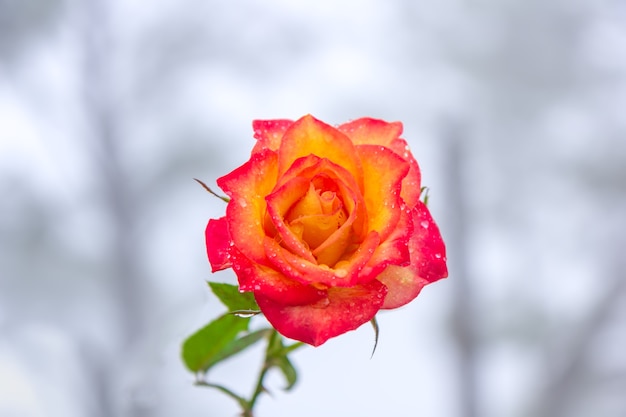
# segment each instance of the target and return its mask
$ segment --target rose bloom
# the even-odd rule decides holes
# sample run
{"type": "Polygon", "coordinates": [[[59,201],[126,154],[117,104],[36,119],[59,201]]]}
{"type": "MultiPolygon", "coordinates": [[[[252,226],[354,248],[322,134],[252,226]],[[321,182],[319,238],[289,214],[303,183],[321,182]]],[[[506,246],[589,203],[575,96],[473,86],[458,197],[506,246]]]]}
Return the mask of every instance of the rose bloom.
{"type": "Polygon", "coordinates": [[[207,250],[213,272],[232,267],[238,278],[240,291],[252,291],[261,311],[278,332],[287,337],[317,346],[333,337],[355,329],[373,319],[379,310],[397,308],[414,299],[425,285],[447,276],[445,248],[441,235],[426,206],[420,199],[420,170],[404,139],[399,138],[403,125],[364,117],[334,128],[308,115],[294,122],[287,120],[253,121],[255,145],[248,161],[232,172],[218,179],[217,184],[230,198],[224,218],[210,220],[206,229],[207,250]]]}

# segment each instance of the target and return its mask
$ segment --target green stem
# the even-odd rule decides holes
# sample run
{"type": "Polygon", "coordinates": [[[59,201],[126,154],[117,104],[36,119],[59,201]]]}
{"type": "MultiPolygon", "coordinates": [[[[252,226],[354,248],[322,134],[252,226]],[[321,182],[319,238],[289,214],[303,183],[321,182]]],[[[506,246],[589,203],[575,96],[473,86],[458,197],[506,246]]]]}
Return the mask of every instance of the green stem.
{"type": "Polygon", "coordinates": [[[280,337],[276,330],[273,329],[268,338],[268,343],[266,351],[265,356],[264,362],[262,367],[256,384],[255,389],[250,399],[247,403],[248,407],[244,412],[244,417],[253,417],[252,412],[258,398],[265,390],[263,385],[264,379],[267,373],[271,367],[271,358],[270,351],[273,346],[275,342],[275,338],[280,337]]]}
{"type": "Polygon", "coordinates": [[[239,403],[241,407],[245,409],[247,406],[247,401],[229,389],[221,385],[217,384],[210,383],[205,381],[197,381],[194,385],[208,387],[217,389],[230,397],[234,399],[239,403]]]}
{"type": "Polygon", "coordinates": [[[297,342],[287,346],[282,345],[281,337],[275,329],[272,329],[267,338],[268,342],[262,367],[259,373],[257,381],[253,392],[249,400],[241,397],[229,389],[221,385],[211,383],[201,380],[197,381],[196,385],[214,388],[219,390],[237,401],[242,410],[241,417],[254,417],[253,411],[258,399],[262,393],[266,391],[264,385],[264,380],[269,370],[276,365],[276,361],[275,357],[278,353],[285,355],[305,345],[303,342],[297,342]]]}

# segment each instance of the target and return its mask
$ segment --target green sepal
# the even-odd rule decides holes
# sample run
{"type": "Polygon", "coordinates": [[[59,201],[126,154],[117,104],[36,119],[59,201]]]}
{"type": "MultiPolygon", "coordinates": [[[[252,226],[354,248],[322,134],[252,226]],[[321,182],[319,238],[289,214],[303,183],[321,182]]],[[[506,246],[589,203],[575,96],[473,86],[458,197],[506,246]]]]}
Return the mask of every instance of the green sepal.
{"type": "Polygon", "coordinates": [[[228,284],[224,283],[208,282],[208,284],[213,292],[224,305],[228,308],[230,312],[241,311],[258,311],[260,310],[254,298],[254,295],[250,292],[240,292],[236,285],[228,284]]]}
{"type": "Polygon", "coordinates": [[[420,196],[421,198],[423,194],[423,203],[426,205],[428,205],[429,198],[428,191],[429,193],[429,188],[426,186],[422,186],[420,190],[420,196]]]}
{"type": "Polygon", "coordinates": [[[226,196],[222,196],[218,194],[209,187],[203,182],[199,179],[193,178],[196,182],[200,184],[207,192],[227,203],[231,200],[227,197],[226,196]]]}
{"type": "Polygon", "coordinates": [[[230,314],[226,314],[209,323],[185,340],[182,347],[182,359],[189,370],[193,372],[206,372],[213,365],[217,363],[215,359],[225,355],[225,351],[237,336],[241,332],[247,330],[250,319],[237,317],[230,314]]]}
{"type": "Polygon", "coordinates": [[[375,337],[374,344],[372,352],[370,359],[374,357],[373,356],[376,350],[378,342],[379,334],[379,325],[378,325],[376,317],[374,316],[370,322],[372,325],[375,333],[375,337]]]}

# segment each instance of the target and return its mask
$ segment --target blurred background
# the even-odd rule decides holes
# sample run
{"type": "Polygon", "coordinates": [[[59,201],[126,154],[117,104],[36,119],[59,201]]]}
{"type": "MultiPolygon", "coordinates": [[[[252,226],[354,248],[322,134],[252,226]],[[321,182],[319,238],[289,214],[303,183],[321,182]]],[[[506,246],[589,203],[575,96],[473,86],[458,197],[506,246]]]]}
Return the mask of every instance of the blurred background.
{"type": "MultiPolygon", "coordinates": [[[[231,271],[212,276],[205,254],[203,232],[208,218],[222,216],[224,203],[208,195],[191,179],[196,176],[208,184],[246,161],[253,144],[252,119],[296,118],[309,113],[333,125],[363,116],[403,121],[404,134],[422,167],[424,184],[430,187],[430,207],[448,245],[450,277],[428,287],[407,307],[378,315],[381,332],[377,352],[370,361],[374,333],[369,326],[293,355],[301,380],[293,392],[284,394],[280,374],[268,380],[273,396],[261,398],[258,416],[283,416],[602,417],[626,416],[626,3],[619,0],[460,0],[232,1],[0,0],[0,417],[236,416],[236,404],[216,391],[195,387],[179,356],[181,340],[224,310],[206,288],[206,279],[234,282],[231,271]]],[[[214,369],[208,379],[248,394],[262,358],[260,347],[214,369]]]]}

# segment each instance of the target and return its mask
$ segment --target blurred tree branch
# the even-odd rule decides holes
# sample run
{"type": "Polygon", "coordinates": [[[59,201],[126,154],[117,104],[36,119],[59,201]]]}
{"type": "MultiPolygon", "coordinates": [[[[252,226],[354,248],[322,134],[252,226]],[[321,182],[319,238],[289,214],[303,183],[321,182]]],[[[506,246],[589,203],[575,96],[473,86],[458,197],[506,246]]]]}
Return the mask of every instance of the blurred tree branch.
{"type": "Polygon", "coordinates": [[[464,182],[466,175],[463,152],[463,145],[466,141],[467,133],[457,120],[449,119],[444,122],[442,140],[445,147],[445,159],[443,166],[447,167],[446,185],[447,193],[446,199],[447,207],[453,208],[447,215],[448,228],[446,237],[447,247],[453,290],[452,314],[453,332],[456,342],[458,369],[458,391],[460,398],[460,412],[463,417],[477,417],[479,413],[479,397],[478,364],[479,344],[477,336],[477,319],[475,309],[475,298],[469,270],[467,250],[469,244],[468,239],[467,221],[468,217],[468,188],[464,182]]]}

